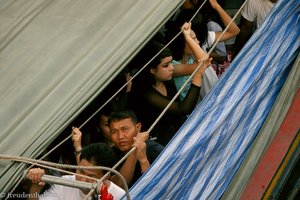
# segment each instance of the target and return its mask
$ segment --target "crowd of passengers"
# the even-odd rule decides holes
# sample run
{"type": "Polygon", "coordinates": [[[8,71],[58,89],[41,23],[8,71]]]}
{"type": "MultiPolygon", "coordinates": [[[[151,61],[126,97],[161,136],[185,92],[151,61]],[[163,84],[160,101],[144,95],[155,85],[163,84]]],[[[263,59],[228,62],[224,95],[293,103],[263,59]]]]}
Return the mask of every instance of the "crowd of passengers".
{"type": "MultiPolygon", "coordinates": [[[[125,179],[130,188],[152,164],[172,138],[196,106],[206,95],[230,65],[231,61],[250,37],[254,20],[249,17],[251,2],[242,12],[240,27],[235,22],[231,23],[232,19],[216,0],[209,0],[201,11],[189,22],[192,17],[203,1],[186,0],[179,10],[170,19],[164,26],[144,47],[129,64],[72,123],[49,148],[53,148],[58,142],[71,135],[71,139],[57,149],[46,158],[50,161],[81,166],[99,166],[112,167],[135,146],[135,151],[129,155],[121,165],[116,168],[125,179]],[[83,127],[79,128],[94,112],[122,87],[126,83],[126,87],[101,109],[83,127]],[[166,107],[170,106],[158,122],[155,121],[166,107]],[[166,48],[167,43],[175,37],[181,30],[181,34],[166,48]],[[181,91],[178,97],[170,104],[174,96],[180,89],[181,91]],[[136,72],[140,74],[134,79],[130,79],[136,72]],[[223,33],[221,32],[228,26],[227,30],[223,33]],[[196,70],[192,77],[189,76],[196,70]]],[[[43,174],[62,175],[65,179],[92,182],[103,177],[106,171],[95,169],[76,169],[76,175],[69,175],[46,169],[36,167],[29,170],[27,175],[28,179],[24,181],[23,189],[32,194],[43,194],[43,196],[30,196],[30,199],[84,199],[88,191],[54,184],[50,185],[43,182],[41,178],[43,174]],[[79,175],[85,175],[91,178],[84,177],[79,175]]],[[[102,183],[107,188],[106,195],[102,194],[101,199],[120,199],[125,195],[123,182],[116,174],[109,174],[102,183]]],[[[266,6],[270,10],[276,1],[269,0],[266,6]]]]}

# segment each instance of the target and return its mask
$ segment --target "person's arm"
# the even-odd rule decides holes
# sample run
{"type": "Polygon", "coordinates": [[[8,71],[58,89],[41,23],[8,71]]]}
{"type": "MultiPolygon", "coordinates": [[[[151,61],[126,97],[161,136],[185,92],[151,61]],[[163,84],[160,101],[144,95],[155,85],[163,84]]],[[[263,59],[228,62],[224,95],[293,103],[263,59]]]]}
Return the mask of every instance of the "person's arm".
{"type": "Polygon", "coordinates": [[[146,150],[146,145],[145,141],[148,139],[149,135],[149,133],[147,132],[141,132],[143,133],[138,133],[138,135],[132,139],[134,139],[133,147],[137,148],[136,149],[135,152],[136,158],[138,161],[140,165],[141,169],[141,173],[143,173],[150,167],[150,163],[147,157],[146,150]]]}
{"type": "MultiPolygon", "coordinates": [[[[200,64],[201,64],[201,67],[198,69],[193,78],[192,83],[193,84],[199,87],[201,87],[202,80],[202,76],[204,73],[207,67],[209,66],[210,62],[208,55],[202,50],[197,41],[196,41],[192,38],[190,33],[191,31],[191,23],[185,23],[182,27],[182,29],[186,43],[187,43],[192,51],[195,58],[196,62],[195,64],[189,64],[196,67],[200,64]]],[[[174,69],[174,74],[175,74],[175,69],[178,71],[179,66],[176,66],[176,68],[174,69]]],[[[188,66],[185,67],[188,68],[188,66]]]]}
{"type": "MultiPolygon", "coordinates": [[[[223,23],[226,28],[228,26],[232,19],[222,7],[221,7],[217,1],[218,0],[209,0],[211,5],[216,11],[219,15],[221,20],[223,23]]],[[[224,34],[219,41],[222,41],[227,40],[239,34],[240,30],[238,26],[237,26],[235,22],[232,22],[232,23],[228,28],[226,32],[224,34]]],[[[215,41],[221,36],[222,32],[216,32],[216,36],[215,41]]]]}
{"type": "Polygon", "coordinates": [[[235,57],[243,47],[247,41],[248,41],[252,34],[252,32],[253,22],[250,21],[246,19],[242,16],[241,17],[240,22],[239,27],[240,25],[240,32],[237,37],[235,41],[235,43],[233,49],[233,57],[235,57]]]}
{"type": "MultiPolygon", "coordinates": [[[[182,33],[184,36],[186,43],[189,45],[190,49],[191,49],[196,61],[196,63],[192,64],[180,64],[176,65],[176,68],[174,68],[174,72],[173,76],[175,77],[182,76],[191,75],[195,70],[199,64],[200,63],[204,61],[207,61],[209,57],[203,50],[199,45],[198,42],[193,39],[190,34],[191,34],[191,23],[187,23],[186,21],[182,27],[182,33]]],[[[205,70],[207,67],[210,63],[205,67],[204,65],[205,70]]]]}
{"type": "Polygon", "coordinates": [[[72,140],[74,149],[75,157],[76,155],[76,159],[77,165],[80,161],[80,156],[82,148],[81,142],[82,138],[82,133],[78,128],[74,127],[72,127],[72,140]]]}
{"type": "Polygon", "coordinates": [[[45,183],[41,181],[41,177],[45,174],[45,171],[43,169],[39,168],[33,168],[29,170],[27,174],[27,178],[31,180],[32,184],[29,190],[29,194],[33,194],[28,196],[31,197],[27,199],[29,200],[39,200],[38,195],[41,191],[45,185],[45,183]]]}
{"type": "MultiPolygon", "coordinates": [[[[136,164],[137,160],[135,154],[133,153],[129,155],[122,166],[121,167],[119,171],[119,173],[123,176],[126,181],[127,185],[131,185],[130,184],[133,178],[136,164]]],[[[110,179],[113,182],[120,187],[124,189],[124,186],[122,180],[116,175],[112,175],[110,179]]]]}
{"type": "MultiPolygon", "coordinates": [[[[137,133],[139,134],[135,137],[133,147],[137,147],[136,148],[135,152],[131,153],[127,158],[122,166],[119,171],[120,173],[125,179],[129,186],[134,176],[135,170],[136,162],[139,162],[141,167],[141,173],[143,173],[147,170],[150,165],[146,154],[146,145],[144,141],[148,140],[149,135],[146,131],[141,133],[137,133]]],[[[112,176],[111,176],[110,180],[120,187],[124,188],[124,187],[123,183],[119,177],[115,175],[114,175],[112,176]]]]}

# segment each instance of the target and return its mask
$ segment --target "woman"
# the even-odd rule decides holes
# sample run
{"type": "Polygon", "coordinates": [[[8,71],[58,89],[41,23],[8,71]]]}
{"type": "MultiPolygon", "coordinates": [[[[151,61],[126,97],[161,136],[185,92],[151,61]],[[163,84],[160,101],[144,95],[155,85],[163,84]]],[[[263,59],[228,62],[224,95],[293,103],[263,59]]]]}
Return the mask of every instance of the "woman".
{"type": "MultiPolygon", "coordinates": [[[[192,32],[192,36],[197,40],[204,51],[208,52],[215,42],[220,38],[219,42],[234,38],[240,31],[238,27],[234,22],[228,27],[227,31],[222,35],[222,31],[208,31],[207,24],[207,20],[205,15],[198,13],[193,20],[193,28],[195,32],[192,32]]],[[[176,63],[190,63],[194,62],[194,58],[187,45],[186,45],[183,37],[177,37],[170,47],[174,54],[174,58],[177,62],[173,64],[176,69],[176,63]]],[[[212,67],[209,67],[205,74],[204,78],[204,82],[202,88],[201,95],[202,99],[209,91],[214,85],[218,79],[217,75],[220,76],[224,71],[223,67],[227,68],[229,64],[228,60],[221,65],[214,64],[214,67],[217,71],[218,67],[222,67],[222,71],[218,71],[218,74],[212,73],[214,72],[212,67]]],[[[178,24],[191,19],[195,12],[197,8],[191,8],[187,9],[183,9],[179,15],[174,23],[168,25],[168,30],[166,36],[168,40],[172,39],[178,31],[178,24]]],[[[209,0],[211,8],[208,10],[214,10],[218,15],[224,26],[228,26],[232,19],[231,18],[218,3],[216,0],[209,0]]],[[[189,77],[181,77],[175,80],[178,91],[189,77]]],[[[219,58],[215,51],[210,54],[216,62],[219,58]]],[[[180,98],[183,98],[186,94],[188,87],[186,87],[187,89],[182,91],[180,98]]]]}
{"type": "MultiPolygon", "coordinates": [[[[163,145],[167,144],[182,124],[186,118],[186,115],[191,113],[197,102],[202,81],[202,76],[204,72],[209,65],[211,61],[198,44],[191,36],[191,23],[184,23],[182,29],[185,40],[196,58],[196,62],[192,64],[179,64],[175,69],[172,64],[172,54],[170,50],[166,48],[148,65],[133,83],[132,94],[129,104],[132,110],[136,112],[144,130],[148,130],[149,128],[169,103],[176,93],[176,89],[173,77],[188,75],[192,74],[199,64],[203,64],[202,65],[195,74],[192,81],[191,86],[183,102],[178,99],[174,102],[173,102],[164,115],[159,121],[150,133],[150,137],[156,137],[158,142],[163,145]]],[[[140,53],[144,58],[147,56],[152,57],[163,48],[162,44],[155,42],[150,42],[140,53]]]]}

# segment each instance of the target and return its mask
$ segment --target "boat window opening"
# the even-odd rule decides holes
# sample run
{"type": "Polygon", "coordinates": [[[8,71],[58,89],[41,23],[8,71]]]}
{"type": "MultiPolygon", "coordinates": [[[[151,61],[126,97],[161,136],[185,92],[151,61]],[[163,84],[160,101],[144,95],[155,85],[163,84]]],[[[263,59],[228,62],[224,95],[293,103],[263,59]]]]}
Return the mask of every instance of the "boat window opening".
{"type": "MultiPolygon", "coordinates": [[[[41,158],[45,160],[50,160],[59,163],[76,164],[75,160],[70,159],[67,155],[73,155],[74,151],[72,147],[71,134],[70,136],[72,126],[78,126],[84,135],[85,132],[90,133],[95,130],[95,124],[99,124],[99,112],[102,112],[106,106],[111,106],[112,101],[118,101],[125,94],[128,87],[131,83],[148,65],[150,63],[166,48],[183,32],[179,31],[172,40],[167,43],[163,49],[162,49],[143,66],[137,71],[130,71],[126,66],[109,85],[94,99],[90,105],[86,107],[83,112],[78,115],[70,124],[49,146],[45,153],[41,158]],[[130,77],[126,76],[126,74],[130,74],[130,77]]],[[[148,130],[150,133],[153,128],[163,116],[172,103],[173,103],[185,86],[184,84],[182,87],[176,94],[169,104],[161,113],[153,123],[151,127],[148,130]]],[[[85,135],[88,137],[83,137],[83,145],[96,141],[98,139],[97,136],[85,135]]],[[[225,32],[233,21],[236,20],[242,7],[235,13],[235,14],[230,24],[224,29],[223,34],[226,33],[225,32]]],[[[221,35],[217,40],[208,53],[210,55],[213,50],[220,39],[223,35],[221,35]]],[[[190,22],[200,10],[206,1],[205,0],[191,19],[190,22]]],[[[202,63],[199,64],[199,65],[191,76],[191,77],[195,74],[196,70],[200,68],[202,63]]],[[[124,156],[125,159],[129,154],[124,156]]],[[[186,81],[186,83],[191,80],[190,79],[186,81]]]]}

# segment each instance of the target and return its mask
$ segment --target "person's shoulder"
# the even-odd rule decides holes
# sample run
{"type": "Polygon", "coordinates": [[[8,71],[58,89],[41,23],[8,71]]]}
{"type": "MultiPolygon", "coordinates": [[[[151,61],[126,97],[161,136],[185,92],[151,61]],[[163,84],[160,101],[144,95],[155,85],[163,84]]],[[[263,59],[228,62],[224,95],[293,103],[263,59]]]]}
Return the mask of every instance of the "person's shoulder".
{"type": "Polygon", "coordinates": [[[262,0],[248,0],[248,1],[244,7],[243,8],[241,14],[245,19],[251,22],[253,22],[256,18],[259,11],[262,6],[263,3],[262,0]]]}
{"type": "Polygon", "coordinates": [[[147,140],[146,143],[147,149],[151,149],[149,150],[154,149],[160,151],[162,151],[164,148],[164,146],[158,143],[153,140],[147,140]]]}
{"type": "Polygon", "coordinates": [[[262,2],[266,0],[247,0],[249,1],[245,4],[248,5],[255,6],[259,6],[260,5],[264,3],[262,2]]]}
{"type": "Polygon", "coordinates": [[[218,32],[219,31],[223,31],[222,27],[216,22],[211,20],[207,22],[208,31],[213,31],[218,32]]]}
{"type": "Polygon", "coordinates": [[[151,164],[155,161],[158,156],[160,155],[164,148],[164,146],[152,140],[148,140],[146,143],[146,148],[148,160],[150,163],[151,164]]]}

